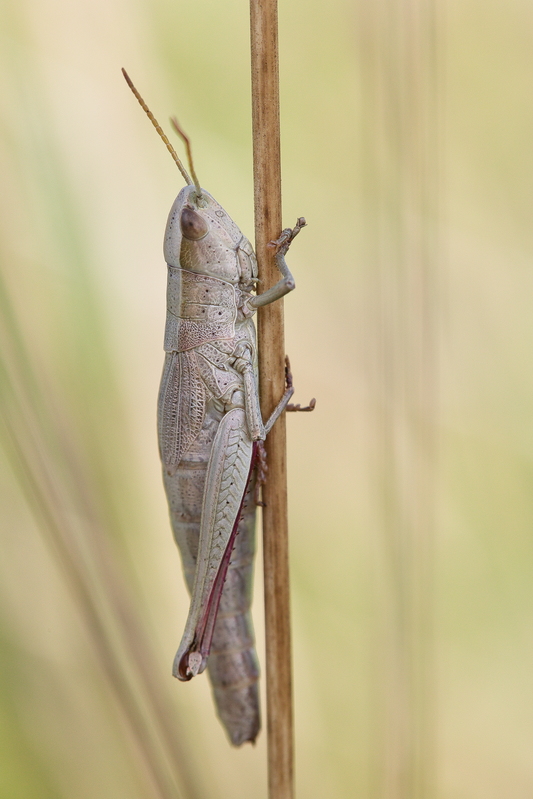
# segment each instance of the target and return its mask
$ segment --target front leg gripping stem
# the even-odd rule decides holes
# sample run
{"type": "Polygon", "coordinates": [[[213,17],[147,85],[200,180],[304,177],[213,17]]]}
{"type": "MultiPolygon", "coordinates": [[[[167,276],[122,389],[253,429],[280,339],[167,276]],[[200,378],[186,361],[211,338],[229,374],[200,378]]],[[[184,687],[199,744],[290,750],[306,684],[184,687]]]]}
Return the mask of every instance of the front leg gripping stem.
{"type": "Polygon", "coordinates": [[[284,296],[295,288],[295,282],[286,262],[285,257],[292,241],[295,237],[306,224],[306,220],[302,217],[297,220],[296,226],[292,229],[285,229],[278,239],[269,243],[268,247],[275,250],[275,259],[279,270],[283,278],[272,287],[261,294],[257,295],[247,302],[248,307],[255,309],[269,304],[279,299],[284,296]]]}

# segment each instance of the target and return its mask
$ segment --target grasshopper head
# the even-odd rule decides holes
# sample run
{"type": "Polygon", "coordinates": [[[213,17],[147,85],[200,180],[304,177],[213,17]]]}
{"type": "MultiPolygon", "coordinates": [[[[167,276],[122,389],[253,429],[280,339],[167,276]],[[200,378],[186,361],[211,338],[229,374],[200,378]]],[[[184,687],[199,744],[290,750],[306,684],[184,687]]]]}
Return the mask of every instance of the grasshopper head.
{"type": "Polygon", "coordinates": [[[188,185],[181,190],[173,205],[168,218],[164,242],[164,253],[167,264],[177,267],[184,265],[180,261],[183,241],[202,243],[204,240],[216,248],[222,247],[234,251],[243,237],[240,230],[220,204],[206,191],[202,188],[200,197],[194,185],[188,185]]]}

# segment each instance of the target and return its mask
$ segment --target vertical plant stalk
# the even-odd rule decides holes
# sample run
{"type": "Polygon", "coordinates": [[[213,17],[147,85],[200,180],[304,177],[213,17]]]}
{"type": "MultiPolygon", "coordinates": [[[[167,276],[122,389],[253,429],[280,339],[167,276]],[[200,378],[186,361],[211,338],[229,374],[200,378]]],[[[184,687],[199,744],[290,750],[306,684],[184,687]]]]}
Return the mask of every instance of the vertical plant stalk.
{"type": "MultiPolygon", "coordinates": [[[[289,582],[285,415],[283,413],[270,433],[266,444],[269,470],[267,483],[263,488],[263,533],[265,600],[267,716],[269,799],[293,799],[293,728],[289,582]]],[[[255,242],[262,292],[273,285],[279,278],[274,259],[267,247],[268,242],[278,237],[282,229],[281,212],[281,188],[277,0],[250,0],[255,224],[255,242]]],[[[281,300],[259,309],[258,318],[259,378],[263,418],[268,418],[282,395],[285,387],[283,305],[281,300]]]]}

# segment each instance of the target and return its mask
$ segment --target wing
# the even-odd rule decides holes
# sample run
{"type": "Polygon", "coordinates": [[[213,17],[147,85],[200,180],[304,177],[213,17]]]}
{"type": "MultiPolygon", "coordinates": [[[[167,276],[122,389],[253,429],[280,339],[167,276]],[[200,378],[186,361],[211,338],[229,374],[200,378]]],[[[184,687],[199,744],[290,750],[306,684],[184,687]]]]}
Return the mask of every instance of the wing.
{"type": "Polygon", "coordinates": [[[160,454],[164,467],[172,471],[176,469],[180,461],[192,444],[202,427],[206,410],[207,392],[197,367],[195,353],[191,351],[167,353],[161,382],[158,405],[158,423],[160,454]]]}

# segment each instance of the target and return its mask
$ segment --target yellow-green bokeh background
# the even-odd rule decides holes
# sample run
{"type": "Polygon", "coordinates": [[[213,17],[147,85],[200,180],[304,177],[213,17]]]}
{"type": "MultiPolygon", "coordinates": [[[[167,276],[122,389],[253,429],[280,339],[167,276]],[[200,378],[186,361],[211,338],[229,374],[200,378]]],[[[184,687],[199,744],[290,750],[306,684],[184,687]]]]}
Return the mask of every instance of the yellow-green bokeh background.
{"type": "MultiPolygon", "coordinates": [[[[532,202],[533,198],[533,6],[522,1],[280,0],[280,23],[284,221],[305,215],[309,224],[290,252],[298,290],[286,300],[286,345],[293,364],[298,402],[318,397],[316,414],[288,418],[297,796],[318,799],[529,799],[533,792],[532,584],[533,552],[532,202]],[[428,233],[430,242],[421,261],[415,245],[428,233]],[[422,184],[425,200],[412,202],[412,189],[422,184]],[[408,160],[412,141],[425,156],[408,160]],[[391,108],[390,122],[374,106],[391,108]]],[[[0,796],[4,799],[156,798],[174,774],[181,799],[266,798],[265,734],[254,748],[231,751],[213,712],[206,678],[182,686],[170,678],[170,666],[188,608],[179,561],[170,533],[155,440],[155,405],[161,367],[166,272],[162,256],[163,225],[182,179],[122,80],[125,65],[162,124],[174,112],[192,137],[197,174],[251,239],[253,235],[248,9],[244,0],[130,1],[3,0],[0,19],[1,173],[1,481],[0,796]]],[[[255,616],[262,653],[261,576],[257,570],[255,616]]]]}

